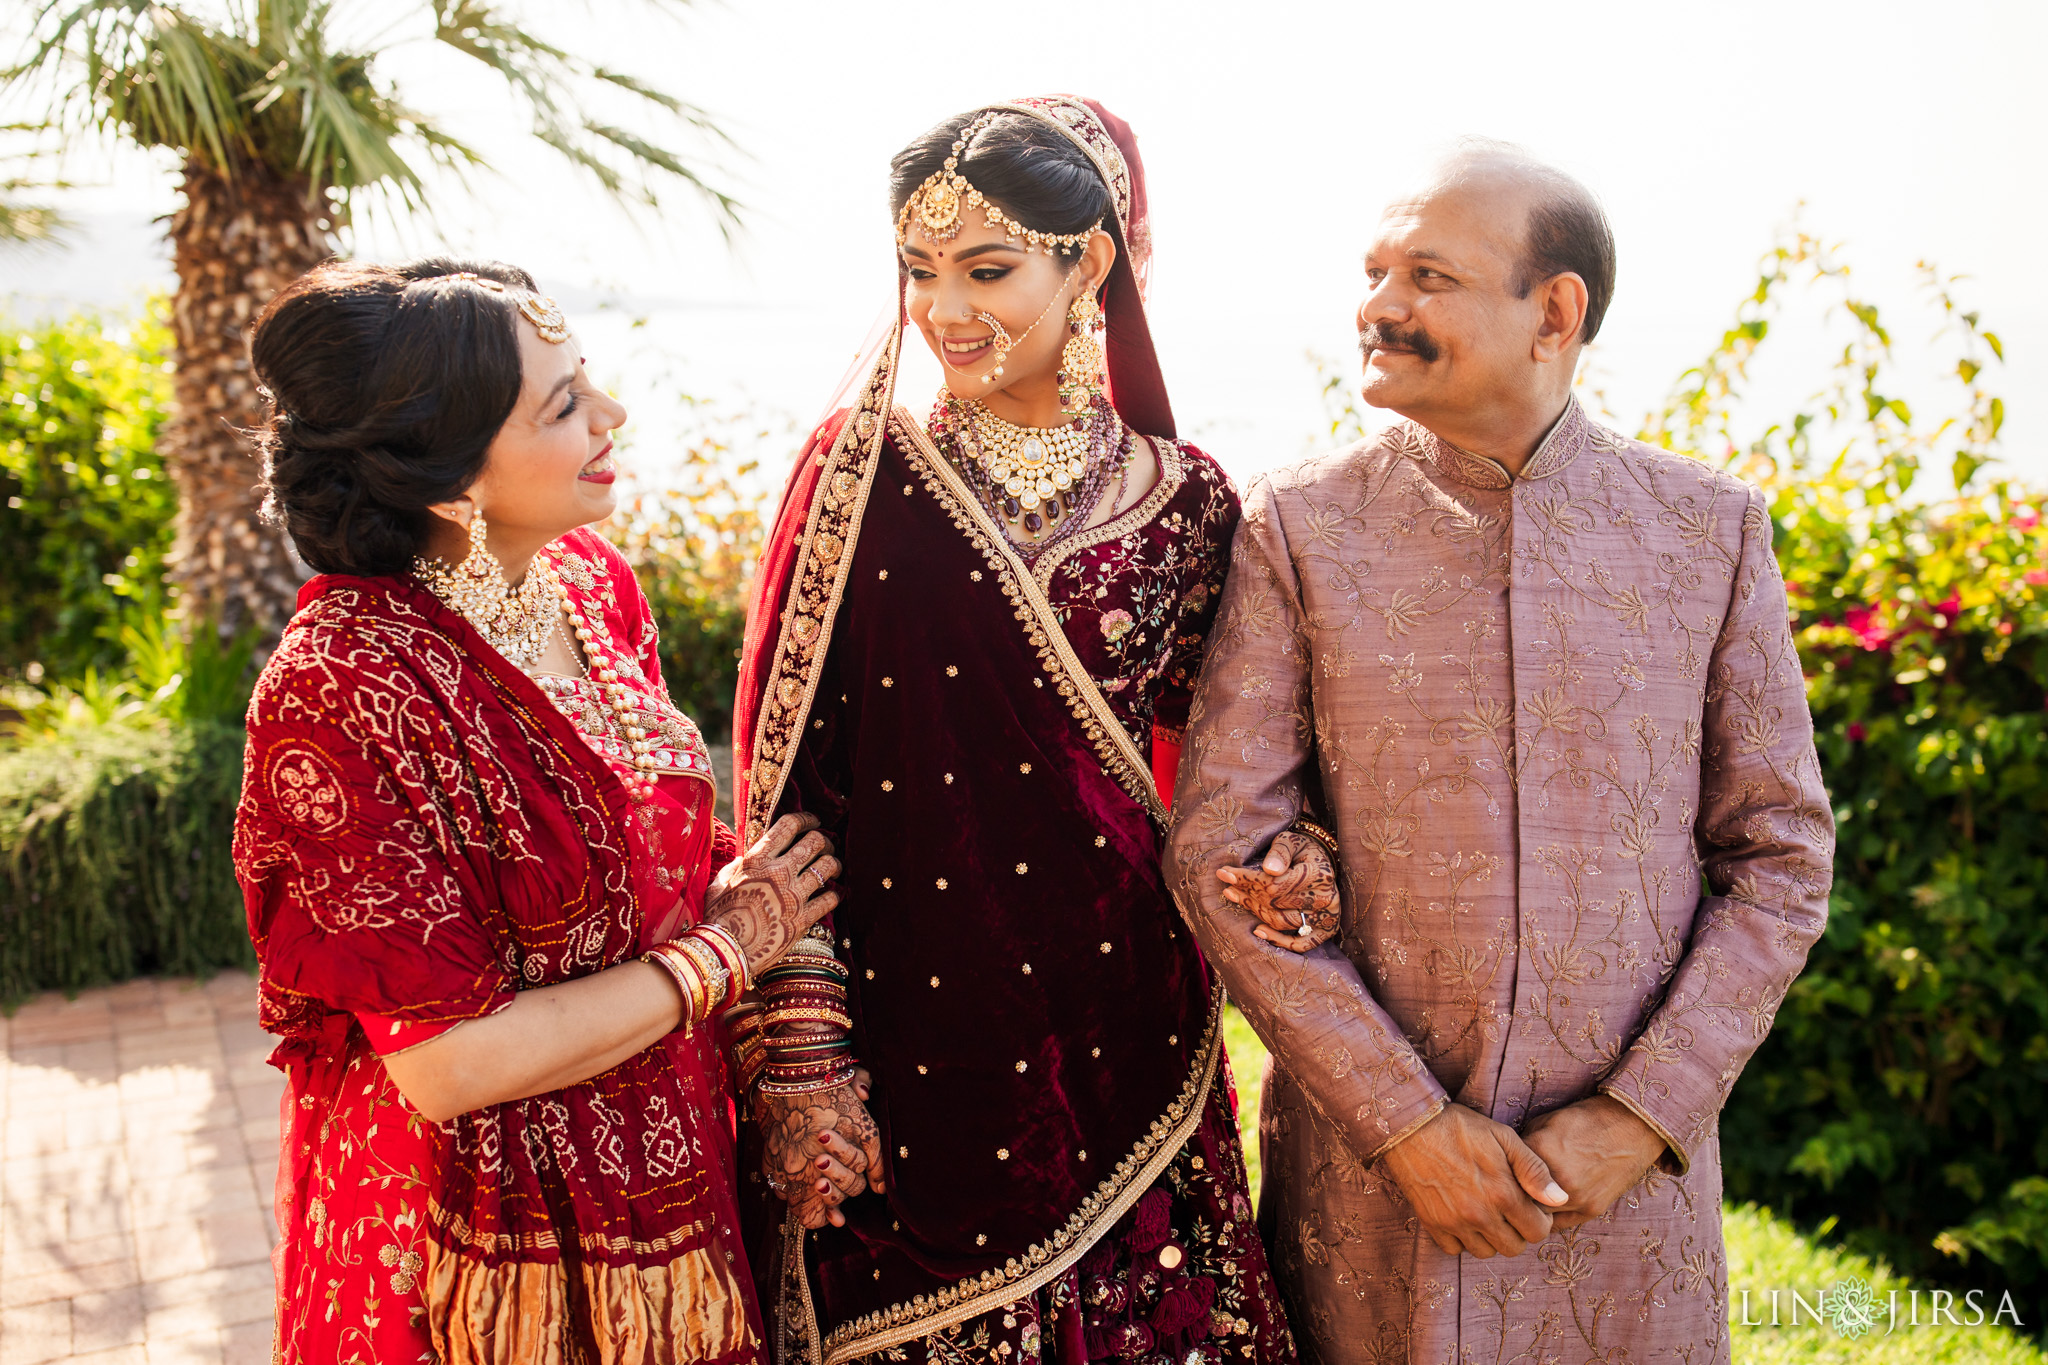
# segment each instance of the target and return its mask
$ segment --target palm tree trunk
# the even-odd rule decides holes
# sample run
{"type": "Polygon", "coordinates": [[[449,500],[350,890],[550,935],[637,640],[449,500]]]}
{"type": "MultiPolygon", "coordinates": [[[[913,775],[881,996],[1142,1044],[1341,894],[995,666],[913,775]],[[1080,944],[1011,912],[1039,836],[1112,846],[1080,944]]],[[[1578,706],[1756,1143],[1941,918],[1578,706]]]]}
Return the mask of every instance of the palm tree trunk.
{"type": "Polygon", "coordinates": [[[198,161],[188,162],[181,181],[186,203],[169,220],[178,284],[174,303],[175,405],[159,436],[161,452],[179,488],[178,538],[170,570],[192,622],[211,618],[227,633],[253,622],[273,639],[289,617],[306,571],[279,530],[261,522],[256,487],[262,471],[241,431],[255,428],[263,413],[249,365],[245,329],[279,288],[333,254],[326,208],[299,178],[281,178],[253,158],[236,168],[232,180],[198,161]]]}

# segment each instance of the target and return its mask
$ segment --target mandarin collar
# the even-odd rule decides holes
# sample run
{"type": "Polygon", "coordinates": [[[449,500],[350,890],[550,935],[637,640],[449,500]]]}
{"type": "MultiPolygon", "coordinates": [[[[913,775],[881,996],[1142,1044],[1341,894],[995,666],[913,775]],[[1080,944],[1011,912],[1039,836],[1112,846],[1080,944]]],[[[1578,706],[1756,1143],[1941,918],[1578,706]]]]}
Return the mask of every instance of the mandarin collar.
{"type": "Polygon", "coordinates": [[[1497,460],[1459,448],[1416,423],[1408,423],[1413,429],[1413,446],[1444,475],[1459,482],[1482,489],[1506,490],[1518,482],[1547,478],[1561,471],[1574,461],[1585,446],[1592,425],[1574,395],[1569,397],[1562,412],[1517,477],[1497,460]]]}

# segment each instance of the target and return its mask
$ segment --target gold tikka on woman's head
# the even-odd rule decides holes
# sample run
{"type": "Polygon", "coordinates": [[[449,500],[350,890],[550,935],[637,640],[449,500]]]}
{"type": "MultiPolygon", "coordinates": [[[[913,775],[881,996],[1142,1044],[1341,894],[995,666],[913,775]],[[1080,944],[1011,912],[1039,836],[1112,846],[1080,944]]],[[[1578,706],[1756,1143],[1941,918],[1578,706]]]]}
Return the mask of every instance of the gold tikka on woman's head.
{"type": "Polygon", "coordinates": [[[988,228],[1003,230],[1009,242],[1022,242],[1027,250],[1044,250],[1048,253],[1077,253],[1101,227],[1100,221],[1082,232],[1067,234],[1047,233],[1025,227],[994,204],[958,170],[960,157],[972,141],[1005,110],[991,110],[980,115],[955,141],[941,169],[927,178],[905,203],[897,219],[897,243],[906,246],[913,223],[934,243],[947,243],[959,234],[967,210],[981,209],[988,228]]]}
{"type": "Polygon", "coordinates": [[[543,341],[558,345],[566,343],[571,334],[565,315],[553,298],[523,288],[514,290],[501,281],[474,272],[464,271],[441,277],[474,284],[490,292],[511,296],[520,312],[534,327],[543,341]]]}

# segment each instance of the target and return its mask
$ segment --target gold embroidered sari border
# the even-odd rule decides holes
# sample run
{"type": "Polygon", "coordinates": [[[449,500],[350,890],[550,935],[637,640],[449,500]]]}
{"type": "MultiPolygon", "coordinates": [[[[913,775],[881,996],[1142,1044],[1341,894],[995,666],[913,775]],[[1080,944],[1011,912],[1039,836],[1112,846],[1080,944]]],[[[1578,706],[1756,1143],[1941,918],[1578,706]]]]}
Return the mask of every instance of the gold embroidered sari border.
{"type": "Polygon", "coordinates": [[[1044,667],[1095,749],[1103,768],[1163,826],[1168,814],[1154,784],[1150,767],[1079,658],[1039,584],[953,467],[910,413],[898,406],[893,412],[890,427],[908,464],[995,572],[1044,667]]]}
{"type": "Polygon", "coordinates": [[[793,1273],[801,1286],[801,1301],[812,1365],[839,1365],[948,1328],[1034,1293],[1068,1270],[1159,1180],[1199,1125],[1220,1065],[1225,990],[1218,980],[1212,994],[1200,1055],[1181,1093],[1117,1167],[1051,1237],[1008,1261],[1002,1271],[990,1270],[929,1296],[919,1295],[843,1325],[821,1336],[803,1254],[802,1230],[792,1216],[786,1224],[785,1276],[793,1273]]]}
{"type": "Polygon", "coordinates": [[[819,457],[822,466],[795,564],[758,719],[749,780],[744,844],[762,837],[784,789],[825,661],[833,621],[843,598],[860,527],[885,437],[903,333],[900,324],[825,456],[819,457]],[[821,593],[817,582],[829,574],[829,584],[821,593]]]}

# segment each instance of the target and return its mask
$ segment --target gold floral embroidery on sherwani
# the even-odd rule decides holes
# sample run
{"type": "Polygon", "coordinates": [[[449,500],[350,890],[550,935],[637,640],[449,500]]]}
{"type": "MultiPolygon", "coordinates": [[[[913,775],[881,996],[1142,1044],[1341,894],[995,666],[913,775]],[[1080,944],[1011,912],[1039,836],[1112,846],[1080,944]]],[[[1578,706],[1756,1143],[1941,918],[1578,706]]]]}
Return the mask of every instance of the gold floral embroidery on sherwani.
{"type": "Polygon", "coordinates": [[[1834,836],[1763,498],[1740,480],[1593,425],[1573,401],[1519,478],[1408,423],[1252,487],[1184,752],[1167,870],[1214,966],[1276,1055],[1262,1120],[1267,1228],[1305,1352],[1329,1360],[1458,1365],[1474,1359],[1710,1362],[1728,1359],[1716,1117],[1824,925],[1834,836]],[[1514,1126],[1599,1091],[1629,1106],[1667,1140],[1670,1157],[1603,1217],[1505,1262],[1445,1256],[1421,1232],[1378,1156],[1452,1100],[1514,1126]],[[1214,882],[1213,869],[1250,860],[1306,806],[1334,827],[1345,863],[1342,937],[1303,958],[1260,944],[1214,882]]]}

